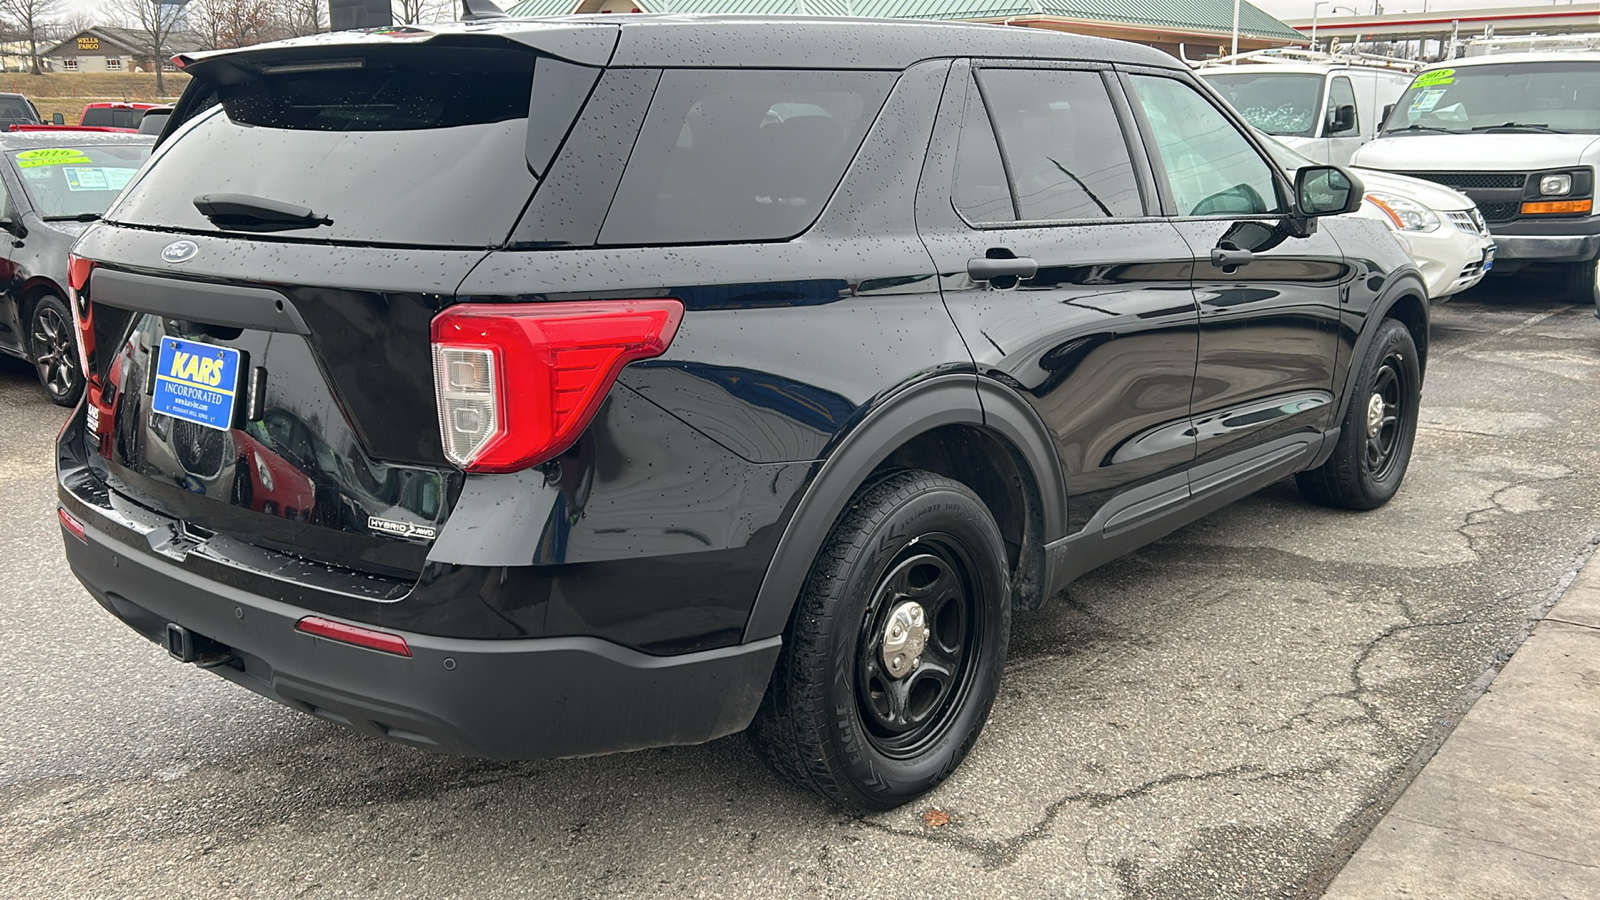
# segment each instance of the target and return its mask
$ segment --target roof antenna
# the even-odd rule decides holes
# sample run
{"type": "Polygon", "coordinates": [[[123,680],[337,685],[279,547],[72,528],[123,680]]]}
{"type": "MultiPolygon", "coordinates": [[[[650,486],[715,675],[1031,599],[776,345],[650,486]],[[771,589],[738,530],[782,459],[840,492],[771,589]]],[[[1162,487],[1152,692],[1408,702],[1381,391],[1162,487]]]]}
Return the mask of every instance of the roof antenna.
{"type": "Polygon", "coordinates": [[[508,18],[505,12],[489,0],[462,0],[463,12],[461,19],[464,22],[480,21],[496,19],[508,18]]]}

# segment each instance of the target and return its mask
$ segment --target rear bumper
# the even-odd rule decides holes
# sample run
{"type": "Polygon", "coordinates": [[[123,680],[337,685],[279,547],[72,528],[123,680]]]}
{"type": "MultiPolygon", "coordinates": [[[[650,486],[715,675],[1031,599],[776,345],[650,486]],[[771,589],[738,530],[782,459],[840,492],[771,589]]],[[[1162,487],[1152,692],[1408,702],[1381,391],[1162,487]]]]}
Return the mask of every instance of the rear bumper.
{"type": "MultiPolygon", "coordinates": [[[[57,492],[62,509],[85,528],[82,540],[63,528],[66,556],[75,575],[102,606],[145,637],[164,645],[169,622],[225,646],[232,654],[209,670],[278,702],[377,737],[460,755],[510,759],[578,756],[708,741],[746,728],[759,705],[778,654],[780,637],[670,657],[646,654],[597,637],[581,636],[514,639],[475,639],[421,634],[383,626],[381,630],[405,638],[410,658],[316,637],[294,629],[312,610],[197,574],[172,557],[171,523],[144,522],[62,450],[57,492]]],[[[81,428],[82,408],[72,422],[81,428]]]]}
{"type": "Polygon", "coordinates": [[[531,758],[577,756],[706,741],[744,729],[756,711],[778,653],[780,638],[674,657],[653,657],[596,638],[576,637],[494,641],[453,639],[403,633],[413,655],[408,658],[314,637],[294,630],[306,611],[198,578],[164,561],[135,552],[85,522],[85,541],[66,533],[66,555],[74,573],[104,607],[144,636],[160,642],[169,621],[232,648],[235,661],[210,670],[276,701],[374,736],[451,753],[492,758],[531,758]]]}

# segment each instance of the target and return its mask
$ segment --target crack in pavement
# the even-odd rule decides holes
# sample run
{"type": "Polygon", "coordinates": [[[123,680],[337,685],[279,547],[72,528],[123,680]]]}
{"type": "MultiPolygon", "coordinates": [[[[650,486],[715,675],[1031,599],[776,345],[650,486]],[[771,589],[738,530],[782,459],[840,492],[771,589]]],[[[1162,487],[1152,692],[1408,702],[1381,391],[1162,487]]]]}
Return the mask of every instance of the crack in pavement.
{"type": "Polygon", "coordinates": [[[1544,620],[1557,623],[1591,630],[1600,631],[1600,627],[1589,623],[1577,622],[1553,616],[1546,616],[1544,620]]]}
{"type": "Polygon", "coordinates": [[[1457,829],[1421,821],[1391,811],[1389,817],[1399,821],[1436,831],[1457,836],[1461,839],[1500,846],[1538,858],[1582,868],[1600,870],[1600,865],[1592,864],[1536,852],[1514,843],[1460,833],[1457,829]]]}
{"type": "MultiPolygon", "coordinates": [[[[864,819],[857,820],[864,826],[886,833],[942,845],[976,855],[984,869],[991,871],[1005,867],[1017,861],[1027,846],[1046,837],[1055,821],[1068,806],[1081,803],[1094,810],[1126,800],[1138,798],[1172,784],[1205,782],[1235,777],[1254,776],[1250,781],[1302,778],[1332,772],[1340,766],[1340,760],[1329,758],[1322,765],[1276,771],[1257,764],[1242,764],[1219,770],[1196,773],[1171,773],[1117,792],[1078,792],[1063,796],[1047,805],[1040,819],[1027,829],[1009,838],[997,839],[979,839],[966,837],[952,830],[907,830],[864,819]]],[[[1087,863],[1088,842],[1083,846],[1087,863]]]]}

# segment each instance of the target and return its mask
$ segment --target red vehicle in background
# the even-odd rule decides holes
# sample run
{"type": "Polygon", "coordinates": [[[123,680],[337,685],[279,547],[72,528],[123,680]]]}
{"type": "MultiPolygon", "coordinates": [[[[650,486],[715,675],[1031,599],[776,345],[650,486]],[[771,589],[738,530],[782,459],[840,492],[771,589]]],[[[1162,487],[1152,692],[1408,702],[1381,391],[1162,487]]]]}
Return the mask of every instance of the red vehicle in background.
{"type": "Polygon", "coordinates": [[[163,104],[123,102],[94,102],[86,105],[81,117],[80,125],[131,131],[136,131],[146,110],[163,106],[163,104]]]}
{"type": "Polygon", "coordinates": [[[13,123],[8,126],[9,131],[58,131],[130,133],[158,134],[172,108],[165,104],[118,102],[93,102],[85,107],[80,124],[65,125],[61,113],[55,113],[51,124],[13,123]]]}

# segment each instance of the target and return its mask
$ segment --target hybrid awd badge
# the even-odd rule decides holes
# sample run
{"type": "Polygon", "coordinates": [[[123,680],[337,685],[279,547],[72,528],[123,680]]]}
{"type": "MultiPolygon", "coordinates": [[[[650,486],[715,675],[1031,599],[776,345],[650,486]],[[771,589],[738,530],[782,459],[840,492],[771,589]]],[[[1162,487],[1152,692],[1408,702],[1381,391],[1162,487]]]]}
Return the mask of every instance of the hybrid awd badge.
{"type": "Polygon", "coordinates": [[[195,242],[187,240],[179,240],[166,245],[161,252],[161,256],[164,261],[170,263],[182,263],[191,259],[198,254],[198,246],[195,242]]]}

